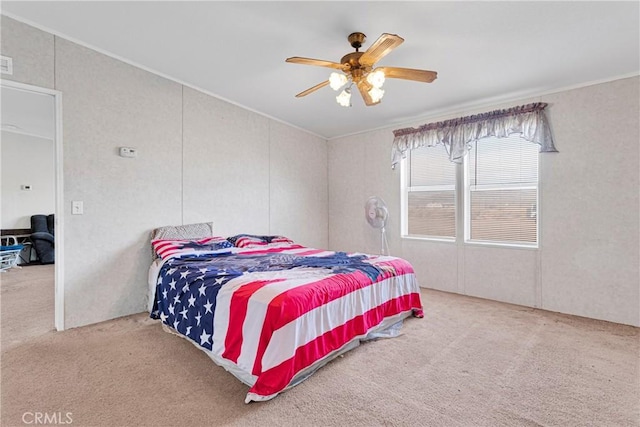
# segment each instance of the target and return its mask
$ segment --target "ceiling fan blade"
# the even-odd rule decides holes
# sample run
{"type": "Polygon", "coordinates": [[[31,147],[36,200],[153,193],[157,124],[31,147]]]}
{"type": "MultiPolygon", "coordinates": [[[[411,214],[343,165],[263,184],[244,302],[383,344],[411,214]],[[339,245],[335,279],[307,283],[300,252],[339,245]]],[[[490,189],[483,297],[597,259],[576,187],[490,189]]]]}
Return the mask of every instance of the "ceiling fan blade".
{"type": "Polygon", "coordinates": [[[326,80],[296,95],[296,97],[303,97],[329,84],[329,80],[326,80]]]}
{"type": "Polygon", "coordinates": [[[417,81],[428,83],[433,82],[437,77],[437,72],[432,71],[415,69],[392,67],[379,67],[375,69],[383,71],[386,78],[393,78],[417,81]]]}
{"type": "Polygon", "coordinates": [[[371,106],[376,105],[380,103],[380,101],[374,102],[368,92],[371,88],[371,86],[363,79],[357,83],[357,86],[364,101],[367,106],[371,106]]]}
{"type": "Polygon", "coordinates": [[[383,33],[364,53],[359,59],[360,64],[371,66],[404,42],[404,39],[397,35],[393,34],[383,33]]]}
{"type": "Polygon", "coordinates": [[[286,62],[300,64],[305,65],[309,65],[325,67],[341,70],[346,70],[350,68],[349,64],[342,64],[334,62],[328,61],[309,58],[297,57],[291,57],[286,59],[286,62]]]}

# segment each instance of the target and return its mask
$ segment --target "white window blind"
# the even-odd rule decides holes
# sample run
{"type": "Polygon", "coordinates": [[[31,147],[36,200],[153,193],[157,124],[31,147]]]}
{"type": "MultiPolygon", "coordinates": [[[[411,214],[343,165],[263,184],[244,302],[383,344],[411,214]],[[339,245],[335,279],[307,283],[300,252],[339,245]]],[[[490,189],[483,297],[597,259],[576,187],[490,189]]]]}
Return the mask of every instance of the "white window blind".
{"type": "Polygon", "coordinates": [[[509,243],[533,246],[537,246],[538,225],[538,146],[527,141],[516,134],[505,138],[484,138],[474,143],[466,159],[466,189],[465,196],[466,240],[509,243]]]}
{"type": "Polygon", "coordinates": [[[413,150],[409,152],[406,195],[407,204],[406,209],[406,228],[402,234],[413,236],[443,238],[456,238],[456,192],[455,188],[456,176],[456,165],[450,161],[443,144],[433,147],[425,147],[413,150]]]}

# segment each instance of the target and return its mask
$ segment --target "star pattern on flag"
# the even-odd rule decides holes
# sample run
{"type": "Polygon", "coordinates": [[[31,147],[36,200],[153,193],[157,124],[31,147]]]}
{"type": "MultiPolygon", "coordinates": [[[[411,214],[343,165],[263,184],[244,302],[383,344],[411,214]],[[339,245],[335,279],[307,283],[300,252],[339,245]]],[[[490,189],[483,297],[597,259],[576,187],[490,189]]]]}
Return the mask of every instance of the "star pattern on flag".
{"type": "Polygon", "coordinates": [[[211,304],[208,299],[206,304],[204,304],[205,310],[205,314],[208,313],[212,313],[211,306],[212,308],[212,304],[211,304]]]}
{"type": "Polygon", "coordinates": [[[204,345],[208,344],[209,339],[211,336],[211,334],[207,334],[205,330],[204,329],[202,333],[200,336],[200,344],[204,346],[204,345]]]}
{"type": "Polygon", "coordinates": [[[150,317],[158,318],[165,324],[182,334],[201,346],[211,350],[213,343],[213,328],[217,293],[221,287],[234,278],[240,276],[241,272],[230,273],[227,269],[219,269],[211,265],[211,259],[195,257],[191,256],[189,262],[181,263],[181,258],[173,258],[167,261],[160,271],[156,287],[156,303],[150,317]]]}

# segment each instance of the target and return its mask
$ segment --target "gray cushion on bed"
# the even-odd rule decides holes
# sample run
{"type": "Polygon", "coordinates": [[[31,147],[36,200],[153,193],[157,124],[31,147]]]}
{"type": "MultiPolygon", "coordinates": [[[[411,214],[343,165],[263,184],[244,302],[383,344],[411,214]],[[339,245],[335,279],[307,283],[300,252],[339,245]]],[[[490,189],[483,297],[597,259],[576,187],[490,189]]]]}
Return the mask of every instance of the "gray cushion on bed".
{"type": "Polygon", "coordinates": [[[166,226],[157,228],[152,231],[151,240],[161,239],[182,240],[188,240],[209,237],[213,237],[213,223],[196,223],[194,224],[190,224],[175,226],[166,226]]]}
{"type": "MultiPolygon", "coordinates": [[[[175,226],[165,226],[154,229],[151,233],[151,241],[158,239],[179,240],[188,240],[204,238],[213,236],[213,223],[193,223],[195,224],[190,224],[175,226]]],[[[156,260],[157,256],[152,247],[153,257],[156,260]]]]}

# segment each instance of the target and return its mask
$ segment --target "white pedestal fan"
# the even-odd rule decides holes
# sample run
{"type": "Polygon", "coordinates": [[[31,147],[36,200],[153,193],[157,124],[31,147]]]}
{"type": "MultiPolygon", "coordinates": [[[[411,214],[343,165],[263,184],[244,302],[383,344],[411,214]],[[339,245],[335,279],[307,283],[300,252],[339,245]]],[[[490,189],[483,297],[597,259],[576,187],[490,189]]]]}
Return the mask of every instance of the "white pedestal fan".
{"type": "Polygon", "coordinates": [[[388,217],[388,210],[384,201],[380,197],[372,196],[367,201],[365,205],[365,216],[367,221],[373,228],[380,229],[381,235],[381,246],[380,255],[389,255],[389,250],[385,227],[388,217]]]}

